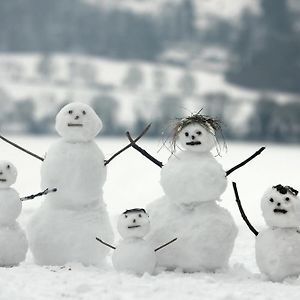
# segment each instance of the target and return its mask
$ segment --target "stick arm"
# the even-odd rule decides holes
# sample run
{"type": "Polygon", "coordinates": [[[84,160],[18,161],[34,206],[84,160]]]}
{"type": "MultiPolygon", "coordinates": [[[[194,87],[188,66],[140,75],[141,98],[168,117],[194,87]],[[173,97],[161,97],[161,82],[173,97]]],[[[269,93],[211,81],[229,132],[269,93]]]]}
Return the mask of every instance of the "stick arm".
{"type": "Polygon", "coordinates": [[[163,167],[163,163],[155,158],[145,150],[136,144],[134,140],[132,138],[129,132],[127,130],[126,134],[131,144],[131,146],[156,165],[161,168],[163,167]]]}
{"type": "Polygon", "coordinates": [[[43,191],[36,194],[33,194],[29,196],[26,196],[19,199],[22,201],[26,201],[34,199],[34,198],[49,194],[49,193],[56,192],[57,192],[57,188],[48,189],[50,188],[48,188],[43,191]]]}
{"type": "Polygon", "coordinates": [[[259,233],[252,225],[248,219],[245,213],[240,200],[238,192],[236,183],[234,182],[232,183],[236,199],[237,204],[241,215],[243,219],[247,225],[248,227],[252,232],[256,237],[259,233]]]}
{"type": "Polygon", "coordinates": [[[236,170],[240,168],[245,165],[252,160],[257,156],[261,154],[265,149],[265,147],[261,147],[261,148],[248,158],[232,168],[230,170],[226,171],[226,177],[236,170]]]}
{"type": "Polygon", "coordinates": [[[96,240],[106,246],[114,250],[117,248],[101,240],[100,238],[96,237],[96,240]]]}
{"type": "Polygon", "coordinates": [[[154,250],[156,252],[167,246],[176,241],[177,241],[177,238],[174,238],[174,239],[162,245],[154,250]]]}

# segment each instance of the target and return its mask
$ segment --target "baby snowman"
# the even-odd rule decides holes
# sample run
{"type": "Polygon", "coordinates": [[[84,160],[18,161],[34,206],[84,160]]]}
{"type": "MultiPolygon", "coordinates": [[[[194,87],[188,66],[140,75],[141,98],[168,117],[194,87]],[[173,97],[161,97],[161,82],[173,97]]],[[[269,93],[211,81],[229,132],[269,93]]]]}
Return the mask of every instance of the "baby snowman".
{"type": "Polygon", "coordinates": [[[27,239],[24,232],[21,228],[16,220],[20,214],[22,209],[22,203],[18,194],[15,189],[10,187],[16,182],[17,174],[17,170],[11,162],[5,161],[0,161],[0,266],[5,267],[16,266],[25,259],[28,247],[27,239]]]}
{"type": "MultiPolygon", "coordinates": [[[[166,164],[162,167],[160,183],[165,193],[163,197],[151,203],[147,208],[150,216],[150,220],[154,220],[152,229],[148,237],[149,242],[155,247],[174,235],[178,237],[177,243],[171,245],[168,251],[163,250],[158,253],[158,265],[170,269],[180,269],[185,272],[212,271],[227,266],[229,258],[232,252],[237,232],[237,228],[231,215],[227,210],[217,204],[227,185],[226,173],[210,151],[217,145],[216,134],[222,128],[218,121],[199,113],[186,118],[178,120],[173,129],[173,145],[174,153],[166,164]],[[175,152],[179,142],[181,151],[175,152]]],[[[137,150],[138,146],[133,145],[137,150]]]]}
{"type": "Polygon", "coordinates": [[[114,250],[112,257],[112,261],[114,268],[118,271],[123,271],[133,273],[138,275],[142,275],[145,273],[153,274],[156,266],[156,252],[177,240],[177,238],[155,249],[144,238],[150,230],[150,224],[149,217],[145,210],[140,208],[126,210],[126,211],[120,215],[117,226],[119,234],[123,238],[116,247],[110,245],[97,238],[98,241],[114,250]]]}
{"type": "Polygon", "coordinates": [[[290,276],[300,276],[300,270],[300,199],[296,190],[289,186],[276,185],[266,191],[261,200],[261,205],[262,213],[266,223],[269,227],[259,232],[258,233],[248,220],[241,206],[235,182],[234,184],[235,194],[242,214],[249,227],[256,236],[256,261],[260,271],[273,281],[281,281],[290,276]]]}
{"type": "Polygon", "coordinates": [[[41,184],[43,188],[53,186],[57,188],[57,193],[48,194],[43,204],[33,217],[28,226],[28,236],[30,248],[37,263],[43,265],[62,265],[73,261],[82,263],[86,265],[97,265],[102,263],[108,253],[108,249],[100,249],[93,236],[100,235],[109,242],[113,242],[113,233],[105,204],[103,200],[103,186],[106,179],[106,168],[104,164],[104,155],[95,142],[94,139],[102,128],[102,122],[93,109],[85,103],[70,103],[62,108],[56,118],[56,129],[61,138],[50,147],[42,164],[41,173],[41,184]]]}

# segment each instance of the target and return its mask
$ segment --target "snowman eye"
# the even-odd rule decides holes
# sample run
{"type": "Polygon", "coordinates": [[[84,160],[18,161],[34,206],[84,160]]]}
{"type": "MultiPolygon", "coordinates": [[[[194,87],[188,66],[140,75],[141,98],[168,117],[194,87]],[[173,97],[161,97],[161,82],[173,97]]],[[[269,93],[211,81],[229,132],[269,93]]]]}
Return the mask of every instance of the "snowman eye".
{"type": "Polygon", "coordinates": [[[187,132],[185,132],[185,136],[188,137],[189,135],[189,133],[187,132]]]}
{"type": "Polygon", "coordinates": [[[196,133],[197,135],[201,135],[203,133],[201,131],[197,131],[196,133]]]}
{"type": "Polygon", "coordinates": [[[269,200],[270,202],[274,202],[273,198],[270,198],[269,200]]]}
{"type": "Polygon", "coordinates": [[[291,198],[287,197],[285,199],[287,202],[291,200],[289,199],[291,198]]]}
{"type": "Polygon", "coordinates": [[[125,219],[126,218],[129,216],[125,215],[125,219]]]}
{"type": "Polygon", "coordinates": [[[138,215],[141,219],[142,215],[141,214],[138,215]]]}
{"type": "Polygon", "coordinates": [[[10,165],[7,165],[7,169],[10,169],[10,165]]]}
{"type": "Polygon", "coordinates": [[[69,110],[68,113],[71,114],[74,112],[71,110],[69,110]]]}
{"type": "Polygon", "coordinates": [[[84,109],[82,112],[83,115],[86,115],[86,111],[84,109]]]}

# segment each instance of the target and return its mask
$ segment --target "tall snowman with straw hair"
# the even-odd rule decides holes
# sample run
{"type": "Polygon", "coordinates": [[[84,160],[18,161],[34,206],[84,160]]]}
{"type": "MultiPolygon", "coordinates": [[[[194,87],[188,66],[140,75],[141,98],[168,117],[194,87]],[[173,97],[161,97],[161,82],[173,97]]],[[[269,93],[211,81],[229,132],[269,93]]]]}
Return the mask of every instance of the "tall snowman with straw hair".
{"type": "Polygon", "coordinates": [[[98,246],[95,237],[99,235],[109,242],[113,242],[113,233],[106,208],[103,199],[103,186],[106,179],[106,168],[104,164],[104,155],[93,140],[103,127],[100,119],[91,107],[82,103],[70,103],[62,108],[56,118],[56,129],[61,138],[50,147],[41,168],[41,181],[42,189],[53,185],[57,189],[56,193],[48,194],[44,202],[32,218],[28,226],[28,233],[29,245],[36,263],[43,265],[62,265],[73,261],[82,263],[86,265],[97,265],[103,262],[109,250],[98,246]]]}

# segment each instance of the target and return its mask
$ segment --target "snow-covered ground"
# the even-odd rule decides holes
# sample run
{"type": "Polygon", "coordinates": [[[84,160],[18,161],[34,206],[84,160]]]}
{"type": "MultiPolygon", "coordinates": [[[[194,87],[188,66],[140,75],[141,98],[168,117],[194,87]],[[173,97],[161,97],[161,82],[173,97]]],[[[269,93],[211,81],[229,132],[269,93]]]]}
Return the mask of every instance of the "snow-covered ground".
{"type": "MultiPolygon", "coordinates": [[[[214,273],[183,274],[178,272],[172,273],[164,273],[154,276],[146,275],[142,277],[116,273],[109,263],[106,268],[84,267],[78,264],[71,264],[64,268],[56,267],[42,267],[34,265],[31,255],[18,268],[0,268],[0,299],[6,300],[23,299],[38,300],[49,299],[168,299],[222,299],[226,300],[255,299],[300,299],[300,278],[289,279],[282,283],[272,283],[259,274],[254,258],[254,237],[242,222],[235,204],[231,184],[229,184],[221,203],[231,211],[239,227],[239,233],[231,260],[229,269],[214,273]]],[[[264,226],[260,211],[260,198],[267,187],[278,183],[287,184],[299,189],[300,185],[298,171],[300,166],[299,153],[299,145],[289,146],[268,144],[266,150],[253,162],[229,176],[238,183],[241,198],[249,218],[258,230],[264,226]]],[[[115,226],[117,215],[127,208],[142,207],[162,194],[159,182],[160,169],[131,149],[114,160],[108,166],[108,177],[105,187],[105,198],[112,220],[115,226]]],[[[0,159],[10,159],[19,169],[18,179],[15,186],[22,196],[40,191],[39,184],[40,161],[25,154],[0,141],[0,159]]],[[[254,152],[263,145],[234,143],[229,142],[227,152],[219,159],[227,170],[254,152]]],[[[9,138],[42,156],[55,137],[30,137],[14,136],[9,138]]],[[[127,139],[104,139],[100,137],[97,141],[107,158],[127,143],[127,139]]],[[[140,144],[165,163],[170,153],[164,148],[157,154],[161,141],[143,139],[140,144]]],[[[18,221],[25,227],[31,215],[40,204],[41,198],[23,204],[23,212],[18,221]]]]}

